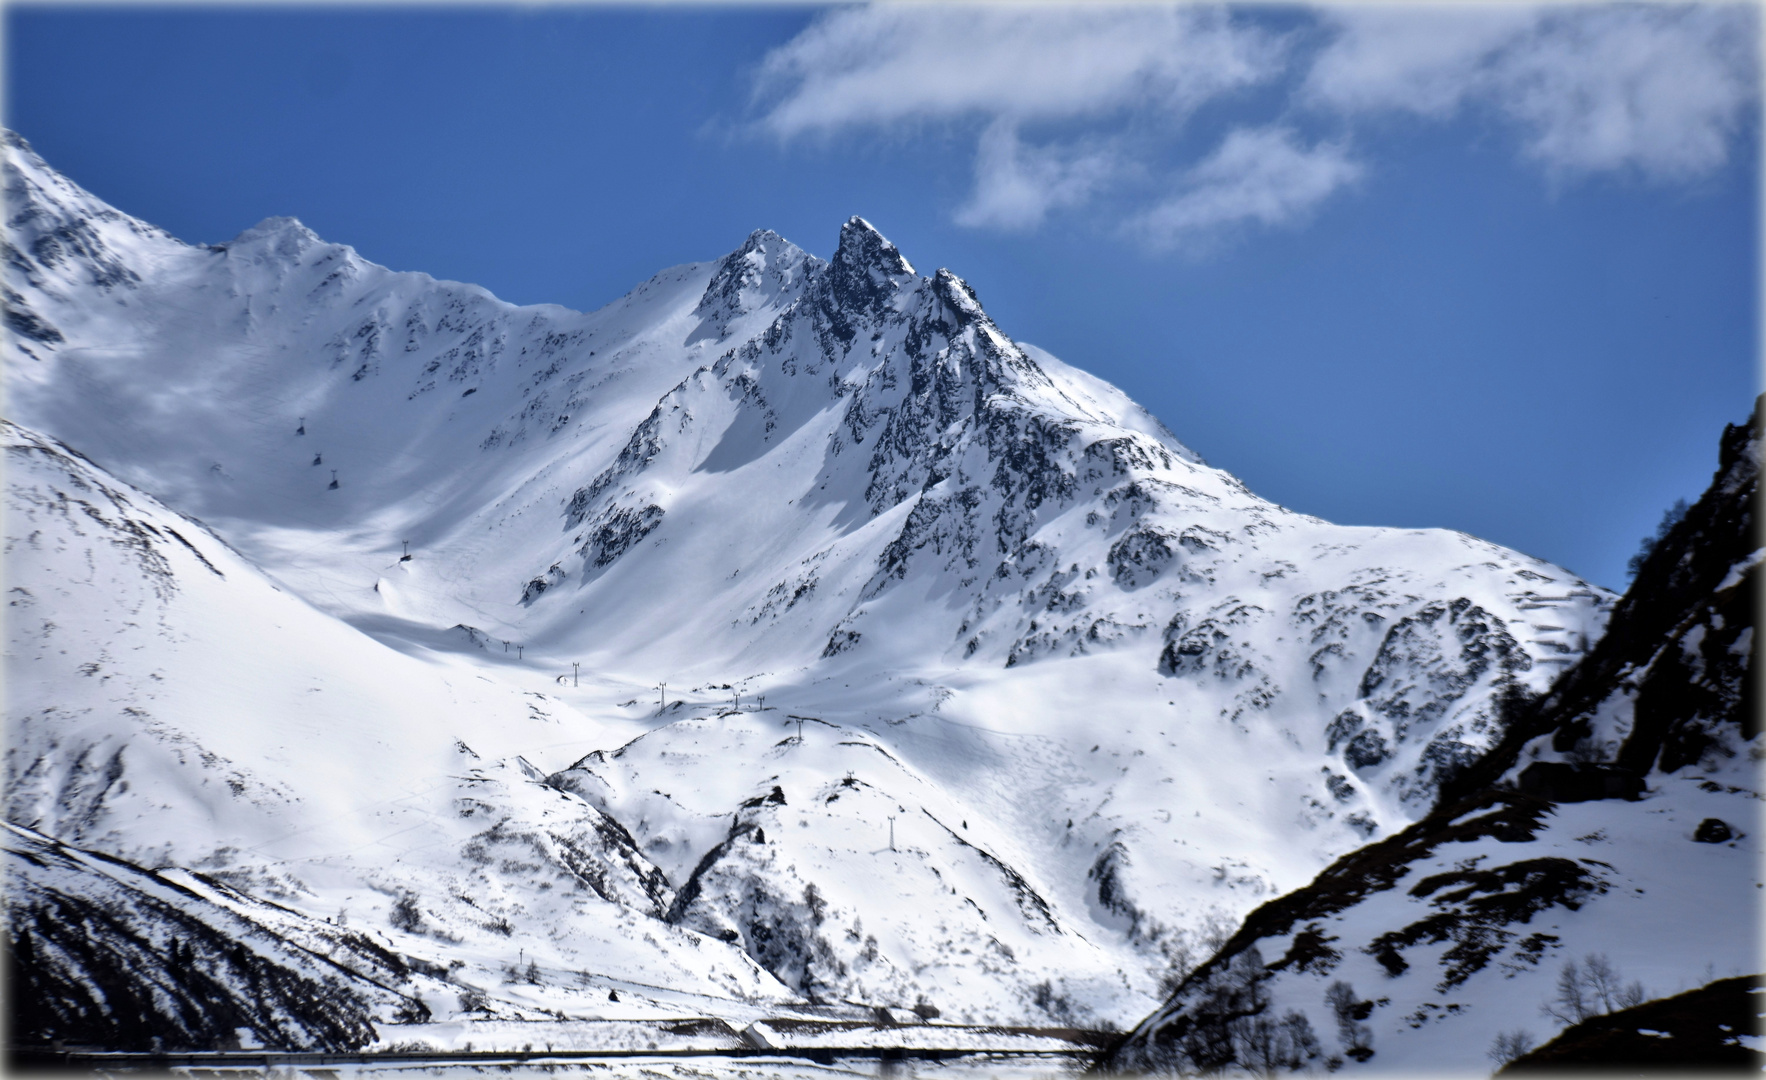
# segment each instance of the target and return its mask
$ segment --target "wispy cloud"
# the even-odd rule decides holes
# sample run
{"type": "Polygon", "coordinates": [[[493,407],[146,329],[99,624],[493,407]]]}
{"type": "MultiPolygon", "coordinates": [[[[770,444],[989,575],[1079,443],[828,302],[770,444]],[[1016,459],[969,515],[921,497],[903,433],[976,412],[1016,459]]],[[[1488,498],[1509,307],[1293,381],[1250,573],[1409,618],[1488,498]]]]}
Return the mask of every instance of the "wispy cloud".
{"type": "Polygon", "coordinates": [[[755,98],[765,106],[761,126],[781,138],[858,126],[973,117],[1027,121],[1093,116],[1129,108],[1183,114],[1216,95],[1273,78],[1282,71],[1284,50],[1278,36],[1230,18],[1223,10],[1183,6],[950,6],[902,4],[843,9],[820,18],[790,42],[771,51],[762,62],[755,98]]]}
{"type": "Polygon", "coordinates": [[[1396,7],[1374,7],[1327,12],[1320,17],[1333,30],[1329,43],[1314,57],[1298,94],[1308,104],[1344,112],[1405,111],[1433,119],[1447,119],[1487,78],[1491,59],[1536,31],[1541,17],[1537,9],[1490,6],[1425,10],[1396,7]]]}
{"type": "Polygon", "coordinates": [[[971,198],[955,215],[961,225],[1016,231],[1039,226],[1050,210],[1084,203],[1120,170],[1119,153],[1107,146],[1026,147],[1020,140],[1016,123],[1002,118],[993,122],[980,137],[975,166],[975,188],[971,198]]]}
{"type": "Polygon", "coordinates": [[[1465,106],[1488,106],[1520,127],[1523,153],[1560,178],[1629,169],[1656,181],[1682,181],[1702,175],[1726,162],[1731,138],[1756,95],[1757,15],[1744,5],[1628,5],[1564,9],[1479,9],[1444,11],[1369,8],[1330,14],[1339,32],[1313,63],[1300,92],[1304,101],[1348,115],[1377,112],[1405,112],[1442,120],[1465,106]]]}
{"type": "Polygon", "coordinates": [[[1735,6],[1690,8],[1624,8],[1586,13],[1575,19],[1553,18],[1539,33],[1516,45],[1505,59],[1498,101],[1529,130],[1526,152],[1553,170],[1578,173],[1635,168],[1655,180],[1678,181],[1705,174],[1727,160],[1729,143],[1756,91],[1757,16],[1753,7],[1735,6]]]}
{"type": "Polygon", "coordinates": [[[902,136],[933,125],[975,136],[974,190],[954,214],[961,225],[1008,230],[1034,229],[1052,213],[1116,196],[1116,217],[1157,247],[1186,247],[1240,225],[1279,226],[1301,221],[1373,168],[1389,129],[1356,139],[1362,158],[1351,158],[1344,133],[1383,115],[1404,114],[1434,124],[1478,108],[1511,127],[1520,156],[1559,181],[1623,171],[1660,183],[1693,180],[1724,164],[1756,98],[1757,15],[1744,5],[1325,9],[1315,15],[1320,35],[1279,33],[1251,17],[1199,6],[944,6],[899,4],[840,9],[821,17],[761,62],[753,103],[758,129],[782,141],[866,130],[902,136]],[[1234,130],[1201,162],[1169,163],[1188,120],[1208,103],[1285,82],[1289,89],[1261,99],[1269,113],[1234,130]]]}
{"type": "Polygon", "coordinates": [[[756,88],[760,128],[780,139],[833,134],[850,129],[900,129],[936,123],[977,126],[974,190],[955,215],[963,225],[1010,230],[1034,228],[1053,210],[1084,205],[1133,164],[1108,134],[1030,140],[1027,125],[1083,121],[1113,121],[1149,116],[1172,128],[1209,100],[1277,78],[1285,69],[1285,42],[1280,36],[1230,17],[1224,10],[1189,6],[1053,7],[884,5],[840,10],[822,18],[764,59],[756,88]]]}
{"type": "Polygon", "coordinates": [[[1208,244],[1226,228],[1251,223],[1275,227],[1301,221],[1333,193],[1359,179],[1365,171],[1340,142],[1320,142],[1307,148],[1292,129],[1279,127],[1231,131],[1216,151],[1181,177],[1180,193],[1136,217],[1129,226],[1157,247],[1172,248],[1208,244]]]}

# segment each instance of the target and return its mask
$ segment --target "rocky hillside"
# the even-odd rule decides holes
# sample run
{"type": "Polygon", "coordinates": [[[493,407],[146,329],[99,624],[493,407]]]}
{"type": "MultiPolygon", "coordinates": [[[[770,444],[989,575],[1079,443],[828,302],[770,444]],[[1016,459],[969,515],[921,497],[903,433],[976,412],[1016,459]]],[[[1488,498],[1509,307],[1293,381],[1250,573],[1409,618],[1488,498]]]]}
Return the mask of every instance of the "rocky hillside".
{"type": "MultiPolygon", "coordinates": [[[[1507,734],[1492,753],[1454,779],[1431,814],[1393,836],[1342,858],[1307,886],[1263,906],[1113,1052],[1114,1067],[1185,1072],[1303,1066],[1474,1069],[1515,1058],[1557,1025],[1576,1024],[1725,977],[1749,975],[1758,955],[1760,744],[1754,681],[1761,550],[1756,517],[1762,408],[1758,402],[1752,419],[1723,433],[1718,470],[1709,490],[1649,555],[1599,643],[1543,697],[1511,700],[1507,734]]],[[[1536,1062],[1611,1061],[1568,1049],[1580,1036],[1539,1054],[1536,1062]]],[[[1676,1007],[1649,1012],[1675,1039],[1676,1007]]],[[[1687,1045],[1711,1040],[1688,1029],[1687,1045]]]]}

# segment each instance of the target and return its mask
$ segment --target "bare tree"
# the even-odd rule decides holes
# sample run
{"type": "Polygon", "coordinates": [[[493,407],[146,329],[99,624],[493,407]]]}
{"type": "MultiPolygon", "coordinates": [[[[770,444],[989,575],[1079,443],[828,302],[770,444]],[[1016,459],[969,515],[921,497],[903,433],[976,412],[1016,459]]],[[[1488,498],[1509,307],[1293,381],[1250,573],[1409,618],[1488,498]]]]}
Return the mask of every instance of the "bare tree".
{"type": "Polygon", "coordinates": [[[1555,997],[1543,1007],[1544,1014],[1567,1026],[1583,1022],[1593,1014],[1584,992],[1581,970],[1576,961],[1572,959],[1564,963],[1557,980],[1555,997]]]}
{"type": "Polygon", "coordinates": [[[1262,1015],[1242,1020],[1236,1041],[1239,1062],[1255,1075],[1272,1076],[1277,1069],[1277,1025],[1271,1018],[1262,1015]]]}
{"type": "Polygon", "coordinates": [[[1340,980],[1332,983],[1327,991],[1325,999],[1337,1022],[1341,1041],[1348,1056],[1358,1061],[1365,1061],[1373,1055],[1371,1048],[1372,1028],[1358,1022],[1367,1019],[1374,1007],[1374,1002],[1359,1000],[1350,984],[1340,980]]]}
{"type": "Polygon", "coordinates": [[[1166,998],[1175,993],[1194,970],[1198,962],[1197,954],[1191,944],[1187,932],[1180,930],[1175,933],[1172,941],[1162,948],[1167,960],[1167,969],[1160,982],[1160,994],[1166,998]]]}
{"type": "Polygon", "coordinates": [[[1206,915],[1199,933],[1202,947],[1210,953],[1218,952],[1231,937],[1238,926],[1237,921],[1217,908],[1206,915]]]}
{"type": "Polygon", "coordinates": [[[416,895],[408,892],[400,895],[394,903],[389,914],[389,923],[396,928],[411,933],[424,933],[422,912],[416,895]]]}
{"type": "Polygon", "coordinates": [[[1597,1006],[1601,1013],[1612,1013],[1617,1006],[1617,998],[1621,988],[1617,974],[1605,954],[1589,954],[1585,959],[1583,967],[1583,983],[1591,1006],[1597,1006]]]}
{"type": "Polygon", "coordinates": [[[1279,1021],[1263,1014],[1240,1021],[1236,1039],[1239,1062],[1253,1074],[1271,1078],[1279,1073],[1298,1070],[1320,1054],[1320,1047],[1309,1021],[1300,1011],[1290,1010],[1279,1021]]]}
{"type": "Polygon", "coordinates": [[[1533,1036],[1526,1030],[1518,1030],[1498,1034],[1485,1055],[1500,1069],[1527,1053],[1533,1046],[1533,1036]]]}
{"type": "Polygon", "coordinates": [[[1650,995],[1641,982],[1624,983],[1619,972],[1604,954],[1588,954],[1580,965],[1574,960],[1566,960],[1557,979],[1554,998],[1541,1007],[1543,1014],[1566,1026],[1583,1022],[1592,1017],[1630,1008],[1642,1003],[1650,995]]]}

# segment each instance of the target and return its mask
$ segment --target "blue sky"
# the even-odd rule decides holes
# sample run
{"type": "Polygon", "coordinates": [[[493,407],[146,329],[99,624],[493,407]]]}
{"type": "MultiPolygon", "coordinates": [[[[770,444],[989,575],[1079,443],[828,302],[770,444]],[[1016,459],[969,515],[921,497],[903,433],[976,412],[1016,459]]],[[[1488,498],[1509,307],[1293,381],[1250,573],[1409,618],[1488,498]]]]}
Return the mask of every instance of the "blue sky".
{"type": "Polygon", "coordinates": [[[1123,387],[1195,449],[1266,497],[1337,522],[1462,528],[1622,589],[1626,560],[1674,498],[1696,496],[1710,479],[1721,425],[1744,418],[1758,389],[1759,119],[1756,18],[1749,7],[1399,9],[619,7],[385,8],[39,7],[6,7],[6,119],[55,166],[114,205],[196,243],[224,240],[266,216],[286,214],[388,266],[478,283],[509,300],[596,308],[668,264],[718,257],[764,226],[826,256],[848,214],[869,217],[925,273],[944,265],[968,279],[1001,327],[1123,387]]]}

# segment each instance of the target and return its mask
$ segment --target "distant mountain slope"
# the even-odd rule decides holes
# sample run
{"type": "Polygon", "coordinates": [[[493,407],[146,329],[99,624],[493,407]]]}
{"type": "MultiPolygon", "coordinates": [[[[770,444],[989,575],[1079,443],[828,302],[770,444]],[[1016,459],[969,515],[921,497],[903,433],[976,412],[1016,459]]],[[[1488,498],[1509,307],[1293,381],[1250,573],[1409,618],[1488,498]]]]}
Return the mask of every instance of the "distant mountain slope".
{"type": "Polygon", "coordinates": [[[1631,999],[1675,993],[1723,975],[1748,975],[1759,962],[1761,745],[1755,689],[1761,550],[1757,519],[1761,402],[1748,424],[1727,428],[1713,485],[1650,555],[1615,612],[1606,637],[1540,701],[1519,705],[1498,748],[1455,780],[1436,811],[1396,835],[1342,858],[1306,887],[1266,904],[1115,1051],[1112,1061],[1119,1068],[1210,1071],[1227,1066],[1300,1065],[1331,1058],[1383,1069],[1478,1069],[1496,1039],[1543,1028],[1543,1005],[1574,1021],[1631,999]]]}
{"type": "MultiPolygon", "coordinates": [[[[225,244],[191,247],[96,200],[7,136],[8,407],[40,461],[60,442],[212,531],[167,523],[241,587],[187,584],[172,624],[182,665],[164,672],[139,618],[145,570],[115,568],[118,541],[66,540],[121,583],[47,594],[83,573],[24,544],[7,557],[11,581],[75,610],[82,643],[83,664],[130,666],[126,709],[77,666],[29,663],[9,706],[31,719],[16,757],[17,822],[153,866],[215,859],[316,916],[362,881],[369,855],[310,864],[238,835],[382,838],[390,813],[423,825],[396,872],[412,882],[362,900],[391,933],[403,890],[454,897],[423,910],[427,949],[501,925],[552,940],[561,964],[605,940],[621,970],[660,964],[671,988],[714,971],[719,995],[803,995],[909,1008],[922,996],[975,1022],[1124,1023],[1146,1011],[1207,930],[1425,813],[1438,790],[1507,734],[1503,701],[1541,692],[1599,636],[1612,598],[1564,570],[1459,533],[1335,526],[1260,500],[1107,384],[1007,335],[949,270],[923,276],[863,218],[847,220],[827,261],[762,230],[722,259],[667,270],[596,313],[506,305],[478,288],[384,269],[286,219],[269,219],[225,244]],[[559,931],[550,894],[471,843],[475,822],[431,813],[479,788],[538,845],[547,874],[568,872],[571,844],[589,843],[615,909],[559,931]],[[157,803],[104,786],[105,760],[171,761],[152,733],[165,724],[224,758],[263,807],[235,820],[221,780],[181,761],[157,803]],[[278,741],[314,701],[316,724],[343,749],[322,754],[278,741]],[[387,808],[378,768],[396,772],[423,810],[387,808]],[[94,824],[83,824],[86,790],[110,792],[94,824]],[[762,940],[783,911],[799,929],[762,940]],[[888,847],[886,803],[903,835],[888,847]]],[[[16,496],[69,537],[80,520],[50,481],[29,480],[16,496]]],[[[528,953],[514,938],[471,946],[482,971],[528,953]]],[[[20,656],[54,656],[51,630],[20,620],[20,656]]],[[[194,559],[154,540],[155,558],[194,559]]]]}

